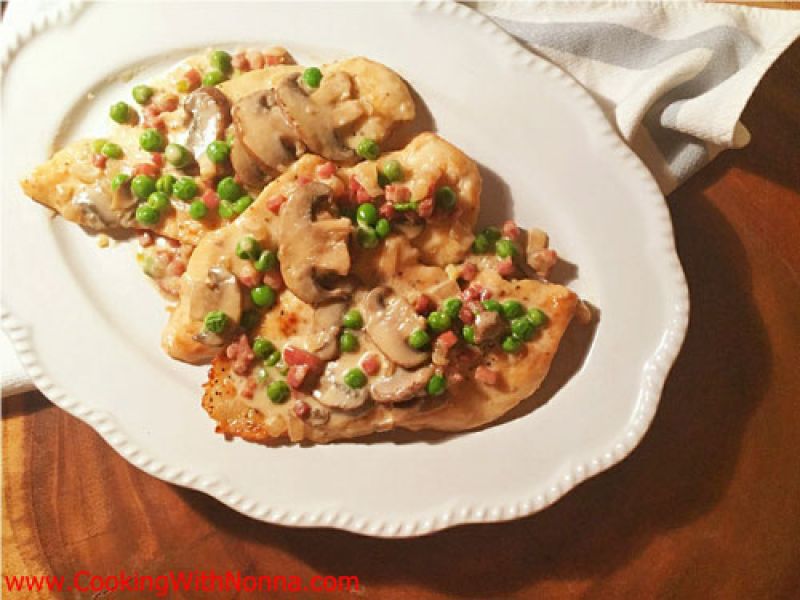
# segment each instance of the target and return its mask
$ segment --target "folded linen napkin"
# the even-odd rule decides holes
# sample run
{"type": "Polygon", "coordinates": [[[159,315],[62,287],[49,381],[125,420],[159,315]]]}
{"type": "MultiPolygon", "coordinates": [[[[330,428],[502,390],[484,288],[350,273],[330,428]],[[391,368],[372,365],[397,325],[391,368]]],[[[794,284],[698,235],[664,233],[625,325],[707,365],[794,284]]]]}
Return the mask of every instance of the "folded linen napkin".
{"type": "MultiPolygon", "coordinates": [[[[743,108],[765,71],[800,34],[800,13],[700,2],[560,2],[538,1],[534,2],[473,2],[468,5],[484,13],[534,52],[553,62],[580,82],[596,100],[619,133],[651,170],[666,194],[716,156],[722,149],[743,147],[750,135],[739,121],[743,108]]],[[[0,335],[3,396],[26,391],[33,387],[5,335],[0,335]]],[[[2,24],[4,37],[11,30],[21,30],[43,10],[50,9],[62,0],[30,0],[9,3],[2,24]]]]}

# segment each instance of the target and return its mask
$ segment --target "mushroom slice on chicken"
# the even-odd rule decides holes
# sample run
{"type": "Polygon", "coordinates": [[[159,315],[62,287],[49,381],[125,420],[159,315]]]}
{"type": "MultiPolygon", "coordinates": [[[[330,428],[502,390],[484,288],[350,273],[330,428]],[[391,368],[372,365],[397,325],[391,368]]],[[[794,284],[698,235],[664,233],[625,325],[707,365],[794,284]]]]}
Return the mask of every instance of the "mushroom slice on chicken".
{"type": "Polygon", "coordinates": [[[135,223],[134,214],[136,202],[127,186],[120,186],[116,191],[109,191],[108,187],[100,181],[90,185],[86,184],[79,186],[72,197],[71,203],[62,211],[65,217],[81,224],[94,230],[100,230],[116,227],[130,227],[135,223]]]}
{"type": "Polygon", "coordinates": [[[234,146],[239,146],[236,156],[231,158],[236,171],[245,181],[253,179],[252,171],[257,169],[268,175],[283,171],[304,151],[297,131],[288,121],[276,103],[274,90],[268,89],[254,92],[238,100],[233,106],[232,113],[236,135],[234,146]]]}
{"type": "Polygon", "coordinates": [[[352,227],[350,220],[345,218],[313,220],[313,209],[315,202],[328,196],[331,191],[329,187],[316,181],[305,185],[296,187],[289,195],[280,212],[280,232],[279,254],[281,274],[288,288],[302,301],[315,306],[324,302],[345,298],[351,294],[352,288],[347,282],[339,281],[337,287],[329,289],[323,286],[320,280],[332,276],[346,276],[349,272],[351,264],[347,243],[352,227]]]}
{"type": "Polygon", "coordinates": [[[430,359],[430,353],[413,349],[407,342],[408,338],[414,330],[425,327],[424,319],[414,311],[413,307],[403,298],[396,294],[388,287],[379,287],[372,290],[365,298],[363,304],[366,331],[370,338],[375,344],[389,359],[405,368],[415,368],[430,359]]]}
{"type": "Polygon", "coordinates": [[[231,118],[230,109],[230,104],[226,96],[216,88],[208,86],[199,88],[191,93],[184,102],[184,109],[191,118],[186,134],[184,144],[195,158],[200,157],[205,151],[209,144],[214,141],[223,139],[231,118]]]}
{"type": "MultiPolygon", "coordinates": [[[[216,266],[210,268],[205,281],[201,282],[190,281],[189,300],[189,313],[192,320],[202,321],[208,312],[215,310],[223,311],[231,320],[239,321],[241,310],[241,293],[235,276],[229,271],[222,267],[216,266]]],[[[202,330],[192,338],[204,344],[212,346],[221,346],[224,342],[224,338],[220,335],[202,330]]]]}
{"type": "Polygon", "coordinates": [[[434,373],[433,365],[429,365],[413,371],[402,369],[398,369],[390,376],[383,377],[370,386],[370,395],[377,403],[398,403],[410,400],[421,393],[434,373]]]}
{"type": "Polygon", "coordinates": [[[307,338],[306,349],[325,361],[333,360],[337,356],[339,349],[338,336],[342,326],[342,320],[346,311],[347,305],[345,301],[338,301],[325,304],[318,307],[314,310],[311,327],[312,331],[307,338]]]}
{"type": "Polygon", "coordinates": [[[325,372],[320,380],[320,385],[314,394],[315,399],[321,404],[328,407],[343,410],[354,410],[362,407],[369,398],[369,391],[367,387],[353,389],[343,382],[343,376],[347,366],[332,362],[327,365],[325,372]]]}
{"type": "Polygon", "coordinates": [[[476,317],[474,326],[475,334],[475,342],[479,344],[493,340],[499,337],[504,333],[506,326],[498,313],[494,311],[487,310],[479,313],[476,317]]]}
{"type": "Polygon", "coordinates": [[[353,150],[344,144],[337,135],[336,130],[359,118],[363,113],[363,108],[359,102],[349,99],[352,82],[347,74],[339,72],[323,79],[323,83],[317,91],[310,93],[299,84],[299,75],[291,75],[283,79],[275,88],[275,97],[285,116],[294,127],[305,145],[314,153],[334,161],[352,161],[356,156],[353,150]]]}

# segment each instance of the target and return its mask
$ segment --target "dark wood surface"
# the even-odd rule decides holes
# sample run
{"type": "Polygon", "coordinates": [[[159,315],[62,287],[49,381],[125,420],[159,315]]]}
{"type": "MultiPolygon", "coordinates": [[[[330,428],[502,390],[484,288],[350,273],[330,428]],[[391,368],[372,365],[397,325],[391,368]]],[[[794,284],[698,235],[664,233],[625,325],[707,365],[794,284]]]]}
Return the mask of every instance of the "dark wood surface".
{"type": "Polygon", "coordinates": [[[307,578],[314,574],[358,575],[362,597],[424,599],[462,596],[480,598],[800,598],[800,164],[800,42],[775,65],[751,100],[743,119],[753,133],[753,142],[744,150],[726,153],[668,198],[679,249],[691,292],[692,312],[687,340],[667,383],[659,411],[641,446],[625,462],[580,486],[553,507],[535,516],[506,524],[462,527],[416,540],[374,540],[336,531],[287,529],[251,521],[199,493],[168,485],[137,471],[109,448],[90,428],[35,393],[3,401],[3,573],[69,575],[81,569],[107,574],[124,570],[155,574],[177,569],[239,570],[245,573],[298,575],[307,578]]]}

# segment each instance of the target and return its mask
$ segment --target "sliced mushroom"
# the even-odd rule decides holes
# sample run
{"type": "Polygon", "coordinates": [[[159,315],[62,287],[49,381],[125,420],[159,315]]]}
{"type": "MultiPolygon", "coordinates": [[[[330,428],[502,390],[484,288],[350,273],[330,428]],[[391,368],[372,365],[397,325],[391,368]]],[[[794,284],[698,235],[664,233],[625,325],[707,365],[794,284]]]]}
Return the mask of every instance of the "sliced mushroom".
{"type": "Polygon", "coordinates": [[[290,124],[276,103],[274,89],[255,91],[234,103],[232,111],[236,134],[240,146],[236,161],[240,165],[233,164],[236,171],[246,175],[253,170],[253,165],[247,164],[248,160],[255,163],[255,167],[268,174],[273,174],[285,170],[303,151],[298,132],[290,124]]]}
{"type": "Polygon", "coordinates": [[[241,138],[236,134],[231,148],[230,157],[231,164],[235,173],[246,187],[260,190],[271,178],[268,170],[262,168],[259,164],[250,154],[241,141],[241,138]]]}
{"type": "Polygon", "coordinates": [[[347,303],[342,301],[321,305],[314,312],[311,328],[313,332],[307,337],[306,346],[307,350],[314,353],[321,359],[325,361],[333,360],[337,356],[339,348],[338,343],[338,335],[342,327],[342,320],[346,311],[347,303]]]}
{"type": "Polygon", "coordinates": [[[117,190],[109,193],[108,188],[99,181],[92,185],[81,185],[71,199],[72,204],[64,210],[65,217],[72,219],[93,230],[100,230],[120,226],[126,227],[132,225],[134,220],[134,211],[136,203],[127,186],[122,186],[117,190]]]}
{"type": "Polygon", "coordinates": [[[350,258],[347,241],[352,229],[352,223],[346,218],[313,221],[312,215],[314,202],[330,194],[331,189],[321,183],[313,182],[306,185],[297,187],[289,195],[280,212],[280,234],[279,254],[281,273],[288,288],[301,300],[312,305],[348,297],[352,289],[350,285],[333,276],[346,276],[350,269],[350,258]],[[326,288],[321,283],[320,279],[332,279],[338,287],[326,288]]]}
{"type": "Polygon", "coordinates": [[[372,290],[365,299],[363,305],[365,316],[365,325],[366,331],[370,338],[389,359],[406,368],[413,368],[418,366],[429,359],[430,353],[413,349],[406,341],[413,331],[424,326],[424,319],[418,315],[407,301],[396,294],[386,287],[379,287],[372,290]]]}
{"type": "Polygon", "coordinates": [[[497,312],[487,310],[481,312],[476,316],[474,325],[475,335],[475,342],[479,344],[493,340],[497,338],[503,334],[506,328],[505,324],[497,312]]]}
{"type": "Polygon", "coordinates": [[[299,84],[299,75],[291,75],[280,81],[275,89],[275,97],[284,114],[299,134],[301,140],[314,153],[335,161],[348,161],[356,157],[354,151],[342,143],[336,133],[336,129],[360,116],[354,104],[348,104],[347,112],[342,109],[336,110],[336,102],[343,99],[344,92],[329,94],[326,89],[332,84],[324,78],[320,91],[310,94],[299,84]]]}
{"type": "MultiPolygon", "coordinates": [[[[210,267],[205,281],[200,282],[189,280],[189,313],[192,320],[202,321],[209,312],[216,310],[223,311],[232,321],[238,321],[241,314],[241,293],[235,276],[229,271],[222,267],[210,267]]],[[[223,341],[221,336],[207,332],[201,332],[195,336],[196,341],[210,345],[220,345],[223,341]]]]}
{"type": "Polygon", "coordinates": [[[370,386],[370,395],[377,403],[398,403],[412,399],[423,391],[434,372],[434,368],[431,364],[427,366],[413,371],[398,368],[393,375],[381,378],[370,386]]]}
{"type": "Polygon", "coordinates": [[[190,94],[184,102],[184,109],[191,118],[185,137],[184,144],[191,153],[196,157],[200,156],[212,141],[223,139],[226,129],[230,123],[230,104],[226,96],[215,87],[201,87],[190,94]]]}
{"type": "Polygon", "coordinates": [[[363,406],[369,398],[369,391],[366,386],[358,389],[351,388],[343,382],[343,376],[347,366],[332,362],[327,365],[325,372],[320,380],[320,386],[314,393],[315,399],[325,406],[343,410],[354,410],[363,406]]]}

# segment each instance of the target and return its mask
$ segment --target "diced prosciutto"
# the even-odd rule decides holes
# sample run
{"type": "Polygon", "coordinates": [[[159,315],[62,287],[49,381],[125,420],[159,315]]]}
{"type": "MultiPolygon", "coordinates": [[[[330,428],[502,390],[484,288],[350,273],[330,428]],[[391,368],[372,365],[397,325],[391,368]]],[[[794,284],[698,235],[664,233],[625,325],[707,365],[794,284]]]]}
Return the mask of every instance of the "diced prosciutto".
{"type": "Polygon", "coordinates": [[[220,199],[215,190],[210,188],[203,193],[202,199],[203,203],[211,210],[217,209],[220,203],[220,199]]]}
{"type": "Polygon", "coordinates": [[[517,240],[520,233],[520,229],[512,220],[508,220],[503,223],[502,229],[502,235],[512,240],[517,240]]]}
{"type": "Polygon", "coordinates": [[[250,346],[249,341],[246,335],[242,334],[238,341],[232,343],[226,349],[226,356],[233,361],[233,371],[237,374],[242,375],[246,374],[250,367],[255,355],[250,346]]]}
{"type": "Polygon", "coordinates": [[[290,366],[306,365],[313,371],[320,372],[324,363],[316,355],[291,345],[287,345],[284,349],[283,356],[286,363],[290,366]]]}
{"type": "Polygon", "coordinates": [[[429,218],[433,215],[434,207],[434,201],[432,197],[427,197],[421,201],[418,207],[417,212],[421,218],[429,218]]]}
{"type": "Polygon", "coordinates": [[[247,263],[242,267],[238,277],[240,282],[244,285],[249,288],[255,287],[261,283],[261,274],[256,270],[252,264],[247,263]]]}
{"type": "Polygon", "coordinates": [[[316,172],[319,177],[324,178],[328,178],[332,176],[336,173],[337,168],[335,163],[329,161],[317,167],[316,172]]]}
{"type": "Polygon", "coordinates": [[[384,189],[385,199],[391,204],[407,202],[410,198],[411,194],[409,188],[398,184],[389,184],[384,189]]]}
{"type": "Polygon", "coordinates": [[[381,366],[381,362],[379,357],[374,353],[367,353],[362,358],[360,363],[362,368],[367,375],[372,376],[376,375],[379,371],[381,366]]]}
{"type": "Polygon", "coordinates": [[[151,155],[151,160],[154,165],[160,169],[164,166],[164,158],[163,153],[157,152],[152,152],[151,155]]]}
{"type": "Polygon", "coordinates": [[[158,108],[163,112],[170,112],[174,111],[178,108],[179,104],[179,97],[175,94],[170,93],[166,93],[159,96],[158,97],[155,103],[158,108]]]}
{"type": "Polygon", "coordinates": [[[139,163],[134,166],[133,175],[134,177],[138,175],[146,175],[155,178],[159,176],[160,170],[157,166],[151,163],[139,163]]]}
{"type": "Polygon", "coordinates": [[[435,308],[435,304],[429,296],[425,294],[421,294],[414,302],[414,308],[417,313],[423,315],[427,315],[435,308]]]}
{"type": "Polygon", "coordinates": [[[458,342],[458,338],[453,331],[447,331],[436,338],[436,342],[435,340],[432,356],[432,362],[436,365],[443,366],[448,364],[448,354],[451,348],[458,342]]]}
{"type": "Polygon", "coordinates": [[[266,205],[269,210],[275,214],[279,213],[281,207],[286,200],[286,197],[282,195],[277,195],[272,197],[267,200],[266,205]]]}
{"type": "Polygon", "coordinates": [[[233,68],[243,72],[248,72],[251,68],[250,63],[246,56],[244,52],[239,52],[232,57],[232,64],[233,68]]]}
{"type": "Polygon", "coordinates": [[[391,219],[395,217],[396,211],[393,205],[389,203],[385,203],[380,206],[378,213],[383,217],[387,219],[391,219]]]}
{"type": "Polygon", "coordinates": [[[107,162],[107,156],[100,154],[94,154],[92,157],[92,164],[99,169],[105,169],[107,162]]]}
{"type": "Polygon", "coordinates": [[[507,257],[498,262],[496,269],[499,274],[504,277],[508,277],[514,274],[516,270],[516,268],[511,257],[507,257]]]}
{"type": "Polygon", "coordinates": [[[462,307],[459,312],[459,319],[466,324],[471,324],[475,321],[475,316],[474,312],[467,307],[462,307]]]}
{"type": "Polygon", "coordinates": [[[472,284],[462,291],[462,298],[467,301],[472,300],[476,300],[480,299],[483,288],[480,284],[472,284]]]}
{"type": "Polygon", "coordinates": [[[473,263],[467,263],[462,266],[461,278],[468,282],[473,280],[477,275],[478,270],[477,266],[473,263]]]}
{"type": "Polygon", "coordinates": [[[311,406],[307,402],[297,399],[293,406],[293,411],[295,415],[299,418],[303,420],[307,419],[311,414],[311,406]]]}
{"type": "Polygon", "coordinates": [[[200,72],[196,69],[193,68],[185,72],[184,79],[188,82],[190,91],[194,90],[200,86],[202,79],[200,72]]]}
{"type": "Polygon", "coordinates": [[[290,367],[287,374],[287,382],[289,386],[295,389],[299,389],[303,384],[306,377],[309,373],[311,369],[308,364],[298,364],[290,367]]]}
{"type": "Polygon", "coordinates": [[[483,365],[477,367],[475,374],[475,380],[485,384],[486,385],[493,386],[497,384],[498,373],[494,370],[490,368],[483,365]]]}

